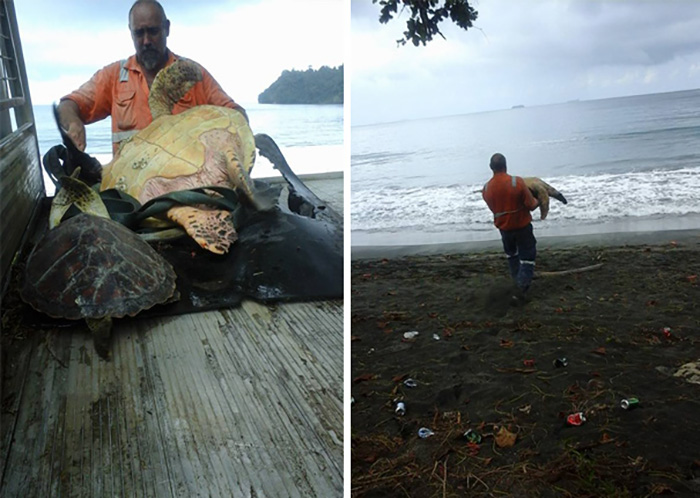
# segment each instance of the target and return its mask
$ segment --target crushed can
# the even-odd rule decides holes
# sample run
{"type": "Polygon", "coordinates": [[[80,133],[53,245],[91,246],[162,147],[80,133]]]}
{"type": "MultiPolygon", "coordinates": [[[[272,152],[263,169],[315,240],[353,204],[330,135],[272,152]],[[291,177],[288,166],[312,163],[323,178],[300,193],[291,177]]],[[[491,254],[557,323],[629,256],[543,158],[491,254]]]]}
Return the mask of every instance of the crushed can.
{"type": "Polygon", "coordinates": [[[464,433],[463,437],[470,443],[480,444],[482,440],[482,436],[478,433],[472,430],[473,429],[469,429],[464,433]]]}
{"type": "Polygon", "coordinates": [[[398,402],[397,404],[396,402],[395,414],[398,416],[404,416],[406,412],[405,402],[398,402]]]}
{"type": "Polygon", "coordinates": [[[555,359],[553,363],[556,368],[562,368],[567,366],[568,364],[568,360],[564,357],[560,358],[555,359]]]}
{"type": "Polygon", "coordinates": [[[571,414],[567,416],[567,424],[573,426],[579,426],[583,424],[586,420],[585,416],[584,416],[583,412],[576,412],[578,413],[571,414]]]}
{"type": "Polygon", "coordinates": [[[434,432],[428,428],[424,427],[420,428],[418,432],[418,436],[423,439],[427,438],[435,434],[434,433],[434,432]]]}
{"type": "Polygon", "coordinates": [[[626,410],[630,410],[635,408],[637,407],[639,403],[639,399],[635,398],[629,398],[627,399],[623,399],[620,404],[621,408],[626,410]]]}

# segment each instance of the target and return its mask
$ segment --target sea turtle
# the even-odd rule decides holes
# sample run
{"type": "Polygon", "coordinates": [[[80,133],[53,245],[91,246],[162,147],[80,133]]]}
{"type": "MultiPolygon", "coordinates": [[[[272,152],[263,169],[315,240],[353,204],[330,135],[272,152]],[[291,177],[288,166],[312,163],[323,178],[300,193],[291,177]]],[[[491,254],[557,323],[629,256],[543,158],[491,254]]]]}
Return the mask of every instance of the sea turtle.
{"type": "MultiPolygon", "coordinates": [[[[160,71],[153,82],[148,101],[154,122],[123,143],[110,163],[105,166],[102,176],[101,191],[113,188],[123,191],[139,200],[142,204],[153,198],[170,192],[214,185],[233,188],[258,209],[265,208],[263,201],[257,195],[249,175],[255,160],[255,140],[246,118],[241,111],[219,106],[206,105],[196,106],[175,116],[171,114],[173,105],[198,81],[202,80],[202,68],[188,59],[179,59],[174,63],[160,71]]],[[[200,246],[214,253],[225,254],[237,237],[230,212],[203,207],[177,206],[168,210],[167,217],[183,227],[200,246]]]]}
{"type": "Polygon", "coordinates": [[[539,178],[535,177],[526,177],[522,179],[535,197],[539,200],[540,213],[540,217],[543,221],[546,218],[549,211],[549,204],[550,196],[567,205],[567,201],[563,195],[557,190],[539,178]]]}
{"type": "MultiPolygon", "coordinates": [[[[107,359],[112,317],[134,316],[141,311],[171,299],[175,292],[176,275],[171,265],[135,233],[105,216],[106,211],[103,206],[98,214],[83,212],[51,228],[37,244],[27,260],[20,294],[22,299],[38,311],[54,318],[84,319],[94,335],[95,348],[100,356],[107,359]]],[[[63,186],[52,205],[51,220],[59,220],[73,199],[80,210],[102,202],[97,193],[75,178],[66,177],[61,180],[63,186]]]]}

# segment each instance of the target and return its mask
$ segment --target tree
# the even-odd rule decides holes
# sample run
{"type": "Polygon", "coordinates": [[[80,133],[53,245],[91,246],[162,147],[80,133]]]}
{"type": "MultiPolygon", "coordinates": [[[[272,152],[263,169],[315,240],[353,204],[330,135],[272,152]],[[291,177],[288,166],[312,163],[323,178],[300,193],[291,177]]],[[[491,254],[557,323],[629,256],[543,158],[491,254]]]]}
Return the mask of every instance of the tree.
{"type": "Polygon", "coordinates": [[[431,41],[436,34],[446,39],[439,29],[439,24],[449,18],[461,28],[466,30],[472,27],[472,22],[477,19],[478,13],[470,4],[468,0],[372,0],[373,3],[379,3],[381,11],[379,19],[381,23],[388,23],[398,11],[398,5],[402,5],[401,10],[410,9],[410,17],[407,22],[407,30],[403,33],[404,38],[397,40],[398,44],[405,45],[407,41],[411,41],[415,47],[422,43],[425,47],[427,42],[431,41]]]}

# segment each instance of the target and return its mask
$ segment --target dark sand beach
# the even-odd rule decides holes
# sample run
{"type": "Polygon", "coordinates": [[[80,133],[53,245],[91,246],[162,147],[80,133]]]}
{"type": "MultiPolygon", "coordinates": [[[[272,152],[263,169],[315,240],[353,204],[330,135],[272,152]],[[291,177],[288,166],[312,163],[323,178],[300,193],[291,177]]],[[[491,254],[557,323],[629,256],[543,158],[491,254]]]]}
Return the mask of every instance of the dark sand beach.
{"type": "Polygon", "coordinates": [[[654,233],[632,238],[615,236],[539,242],[537,270],[541,275],[534,281],[529,304],[512,307],[505,259],[499,248],[460,250],[459,246],[420,249],[420,256],[405,248],[384,248],[354,252],[365,258],[352,261],[352,424],[352,497],[408,496],[413,497],[474,496],[700,496],[700,385],[674,375],[682,365],[700,360],[700,231],[654,233]],[[586,419],[580,427],[567,425],[567,416],[581,411],[586,419]],[[603,264],[589,271],[549,276],[541,274],[603,264]],[[623,398],[639,398],[639,404],[627,411],[619,406],[623,398]],[[479,444],[463,437],[468,428],[482,436],[479,444]],[[422,440],[417,434],[421,427],[430,428],[435,434],[422,440]],[[394,413],[397,400],[405,404],[405,416],[394,413]],[[409,377],[418,384],[412,388],[403,383],[409,377]],[[566,366],[555,366],[557,358],[566,358],[566,366]],[[419,333],[414,339],[403,338],[411,330],[419,333]]]}

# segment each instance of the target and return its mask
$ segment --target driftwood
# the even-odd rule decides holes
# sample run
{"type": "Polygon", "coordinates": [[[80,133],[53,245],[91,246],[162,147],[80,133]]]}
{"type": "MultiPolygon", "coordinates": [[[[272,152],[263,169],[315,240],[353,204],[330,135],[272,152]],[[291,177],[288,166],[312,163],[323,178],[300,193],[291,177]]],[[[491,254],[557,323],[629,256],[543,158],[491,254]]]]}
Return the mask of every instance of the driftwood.
{"type": "Polygon", "coordinates": [[[577,268],[568,270],[556,271],[548,271],[536,272],[534,276],[537,277],[543,277],[558,276],[584,272],[589,271],[600,269],[603,265],[603,263],[598,264],[577,268]]]}

